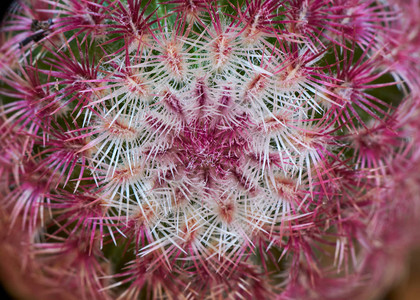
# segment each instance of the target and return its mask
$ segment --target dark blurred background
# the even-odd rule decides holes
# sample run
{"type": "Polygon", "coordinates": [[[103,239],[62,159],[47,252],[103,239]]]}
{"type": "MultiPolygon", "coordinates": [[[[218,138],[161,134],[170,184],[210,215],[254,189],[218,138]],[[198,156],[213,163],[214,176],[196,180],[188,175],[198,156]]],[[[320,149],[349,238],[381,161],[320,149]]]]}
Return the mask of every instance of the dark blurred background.
{"type": "MultiPolygon", "coordinates": [[[[13,1],[11,0],[0,0],[0,24],[9,7],[13,1]]],[[[1,299],[14,299],[9,296],[9,295],[5,290],[0,281],[0,294],[1,299]]]]}
{"type": "Polygon", "coordinates": [[[415,250],[417,251],[413,251],[411,256],[409,260],[408,268],[406,274],[400,280],[387,294],[382,300],[420,300],[420,249],[415,250]]]}
{"type": "Polygon", "coordinates": [[[0,20],[3,20],[3,16],[4,16],[8,8],[13,1],[14,0],[0,0],[0,20]]]}

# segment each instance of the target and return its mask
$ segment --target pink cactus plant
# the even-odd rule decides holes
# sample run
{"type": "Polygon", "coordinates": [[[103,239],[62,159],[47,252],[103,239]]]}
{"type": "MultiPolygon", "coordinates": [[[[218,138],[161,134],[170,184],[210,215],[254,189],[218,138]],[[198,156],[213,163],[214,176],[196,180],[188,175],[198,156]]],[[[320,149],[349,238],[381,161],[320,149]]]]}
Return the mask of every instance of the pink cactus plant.
{"type": "Polygon", "coordinates": [[[420,145],[420,4],[418,0],[266,0],[223,1],[183,0],[156,1],[126,0],[21,0],[13,5],[1,28],[0,69],[0,195],[3,245],[1,252],[4,270],[15,269],[34,299],[371,299],[392,282],[418,236],[420,145]],[[17,260],[3,261],[12,254],[17,260]]]}

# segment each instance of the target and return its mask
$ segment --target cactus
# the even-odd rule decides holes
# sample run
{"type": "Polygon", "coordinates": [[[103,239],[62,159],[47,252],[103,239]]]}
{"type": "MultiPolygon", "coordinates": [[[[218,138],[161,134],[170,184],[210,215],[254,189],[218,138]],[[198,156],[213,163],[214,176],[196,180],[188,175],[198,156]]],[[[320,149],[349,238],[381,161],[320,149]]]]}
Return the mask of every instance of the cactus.
{"type": "Polygon", "coordinates": [[[17,255],[19,261],[2,263],[21,275],[21,285],[31,289],[30,299],[238,299],[370,299],[382,293],[397,278],[406,255],[416,243],[419,208],[419,131],[420,1],[374,0],[240,0],[236,1],[196,0],[22,0],[14,4],[2,24],[0,35],[0,139],[0,181],[2,237],[10,255],[17,255]]]}

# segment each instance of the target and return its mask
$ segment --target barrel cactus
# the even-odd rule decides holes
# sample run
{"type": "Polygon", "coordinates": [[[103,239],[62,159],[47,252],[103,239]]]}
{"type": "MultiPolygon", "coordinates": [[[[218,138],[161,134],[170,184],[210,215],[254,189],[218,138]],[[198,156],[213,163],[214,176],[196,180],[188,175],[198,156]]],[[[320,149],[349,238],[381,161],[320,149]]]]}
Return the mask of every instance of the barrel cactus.
{"type": "Polygon", "coordinates": [[[21,299],[372,299],[384,291],[401,271],[404,258],[417,239],[420,153],[420,80],[420,1],[374,0],[217,0],[22,0],[13,4],[1,25],[0,42],[0,193],[2,232],[2,268],[15,275],[21,299]]]}

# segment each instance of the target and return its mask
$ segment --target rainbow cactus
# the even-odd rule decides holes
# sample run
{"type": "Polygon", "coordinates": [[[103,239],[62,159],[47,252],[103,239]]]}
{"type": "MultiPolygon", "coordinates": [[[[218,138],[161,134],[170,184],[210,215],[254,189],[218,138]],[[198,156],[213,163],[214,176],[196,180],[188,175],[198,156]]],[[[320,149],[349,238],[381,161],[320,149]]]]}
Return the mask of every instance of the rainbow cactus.
{"type": "Polygon", "coordinates": [[[0,129],[1,261],[2,268],[20,280],[11,283],[24,299],[371,299],[385,290],[402,270],[405,257],[418,238],[420,191],[420,28],[420,2],[416,0],[233,0],[229,1],[201,0],[22,0],[14,4],[2,24],[0,36],[0,129]]]}

